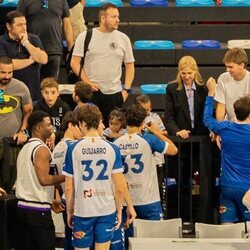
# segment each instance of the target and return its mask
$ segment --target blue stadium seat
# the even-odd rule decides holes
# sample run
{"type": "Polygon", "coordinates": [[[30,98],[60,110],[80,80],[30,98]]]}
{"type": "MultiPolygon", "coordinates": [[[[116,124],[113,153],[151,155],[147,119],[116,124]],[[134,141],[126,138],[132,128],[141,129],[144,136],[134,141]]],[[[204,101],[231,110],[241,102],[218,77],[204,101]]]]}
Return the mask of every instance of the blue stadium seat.
{"type": "Polygon", "coordinates": [[[167,6],[168,2],[167,0],[131,0],[130,3],[131,6],[146,6],[148,7],[153,6],[167,6]]]}
{"type": "Polygon", "coordinates": [[[214,40],[186,40],[182,41],[182,46],[183,48],[194,49],[216,49],[221,47],[221,45],[218,41],[214,40]]]}
{"type": "Polygon", "coordinates": [[[250,0],[222,0],[222,6],[250,6],[250,0]]]}
{"type": "Polygon", "coordinates": [[[122,1],[120,0],[86,0],[86,7],[99,7],[105,4],[106,3],[111,3],[117,6],[118,7],[122,7],[123,5],[122,1]]]}
{"type": "Polygon", "coordinates": [[[16,7],[18,3],[19,0],[4,0],[3,3],[0,3],[0,7],[16,7]]]}
{"type": "Polygon", "coordinates": [[[191,6],[189,7],[193,6],[191,7],[200,6],[214,6],[214,1],[212,0],[176,0],[176,6],[191,6]]]}
{"type": "Polygon", "coordinates": [[[166,92],[166,90],[167,84],[142,84],[140,87],[141,93],[146,94],[165,94],[166,92]]]}
{"type": "Polygon", "coordinates": [[[172,41],[164,40],[137,40],[139,41],[135,41],[134,46],[135,49],[140,50],[160,50],[175,49],[175,46],[173,42],[172,41]]]}

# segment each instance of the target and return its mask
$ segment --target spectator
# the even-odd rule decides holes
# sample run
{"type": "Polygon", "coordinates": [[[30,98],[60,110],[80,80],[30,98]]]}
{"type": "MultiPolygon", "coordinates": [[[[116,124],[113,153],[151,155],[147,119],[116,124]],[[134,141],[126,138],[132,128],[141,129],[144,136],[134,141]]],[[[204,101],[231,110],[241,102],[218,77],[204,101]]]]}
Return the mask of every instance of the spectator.
{"type": "Polygon", "coordinates": [[[72,26],[73,34],[73,40],[75,41],[78,35],[82,32],[87,29],[83,15],[83,13],[85,5],[85,0],[67,0],[69,6],[70,16],[70,21],[72,26]]]}
{"type": "Polygon", "coordinates": [[[32,104],[30,94],[28,89],[24,83],[16,79],[12,78],[13,74],[13,69],[14,67],[11,58],[3,55],[0,59],[0,88],[2,95],[0,106],[0,176],[0,186],[4,188],[8,192],[10,192],[15,182],[16,178],[16,160],[18,153],[20,149],[18,145],[22,145],[28,139],[26,128],[27,130],[27,120],[32,110],[32,104]]]}
{"type": "MultiPolygon", "coordinates": [[[[68,146],[73,141],[81,138],[82,134],[79,128],[79,124],[77,118],[77,114],[72,111],[68,111],[70,112],[67,112],[62,120],[60,130],[63,134],[63,138],[62,139],[55,147],[52,154],[52,161],[51,163],[57,167],[58,171],[59,174],[63,173],[62,172],[63,165],[68,146]]],[[[71,243],[72,234],[72,230],[67,225],[67,214],[65,210],[63,213],[63,217],[65,225],[65,250],[74,250],[74,249],[71,243]]],[[[62,203],[65,205],[64,185],[62,185],[62,189],[63,193],[62,198],[62,203]]]]}
{"type": "Polygon", "coordinates": [[[13,62],[14,68],[13,77],[25,83],[29,89],[33,102],[37,102],[41,99],[40,86],[40,70],[41,64],[46,64],[48,60],[48,57],[46,53],[43,49],[42,44],[38,36],[31,34],[27,33],[27,29],[25,16],[20,12],[15,10],[7,13],[6,17],[6,21],[7,33],[0,37],[0,56],[9,56],[13,62]]]}
{"type": "MultiPolygon", "coordinates": [[[[103,131],[102,115],[98,108],[94,105],[89,104],[80,108],[78,112],[78,119],[80,123],[80,128],[84,136],[84,139],[69,145],[68,148],[64,165],[63,172],[66,176],[65,190],[68,220],[69,226],[73,227],[73,246],[76,248],[89,248],[95,244],[95,249],[99,249],[108,250],[113,235],[116,218],[117,215],[118,221],[117,228],[120,224],[121,220],[121,211],[123,199],[128,193],[126,183],[122,173],[123,169],[119,149],[114,145],[102,139],[100,135],[103,131]]],[[[134,211],[131,202],[127,207],[131,207],[130,211],[134,211]]]]}
{"type": "MultiPolygon", "coordinates": [[[[144,121],[147,116],[147,113],[141,106],[133,104],[127,109],[125,114],[128,128],[126,134],[120,137],[113,143],[119,147],[123,159],[124,173],[135,210],[139,219],[158,220],[162,219],[162,209],[160,199],[157,176],[156,166],[153,153],[156,152],[172,155],[177,154],[177,149],[170,139],[162,135],[154,124],[144,126],[153,134],[147,134],[141,135],[144,125],[144,121]]],[[[126,230],[127,237],[133,237],[132,227],[126,230]]],[[[112,247],[115,247],[114,243],[112,247]]]]}
{"type": "Polygon", "coordinates": [[[211,77],[207,83],[208,91],[209,89],[204,115],[204,124],[212,131],[221,136],[222,147],[221,150],[221,179],[220,186],[221,184],[220,207],[220,219],[221,223],[232,223],[240,221],[250,221],[250,215],[246,206],[241,203],[244,196],[249,189],[250,185],[250,157],[249,153],[250,143],[250,96],[241,97],[234,102],[233,107],[236,119],[234,122],[226,121],[217,121],[213,116],[213,97],[215,93],[215,80],[211,77]]]}
{"type": "Polygon", "coordinates": [[[28,117],[28,128],[31,133],[31,137],[21,150],[17,159],[17,171],[16,196],[18,199],[17,211],[20,222],[20,229],[19,233],[22,234],[22,245],[19,245],[20,249],[31,249],[44,250],[55,249],[55,229],[51,215],[51,207],[54,195],[54,185],[64,181],[64,175],[53,175],[50,170],[50,165],[51,155],[50,150],[45,143],[46,139],[50,137],[53,132],[50,119],[48,114],[42,111],[35,111],[28,117]]]}
{"type": "Polygon", "coordinates": [[[73,34],[69,16],[70,16],[67,0],[55,0],[51,1],[47,0],[20,0],[17,6],[17,10],[21,11],[26,17],[27,21],[28,32],[37,35],[41,40],[45,50],[48,55],[48,63],[41,68],[41,79],[48,77],[53,77],[56,79],[58,79],[61,57],[63,48],[62,45],[62,26],[67,43],[68,51],[70,50],[73,45],[73,34]]]}
{"type": "Polygon", "coordinates": [[[233,103],[240,97],[250,94],[250,72],[246,68],[248,62],[248,58],[246,52],[241,48],[234,48],[227,51],[223,59],[223,61],[226,67],[227,71],[219,76],[218,80],[214,99],[218,102],[216,109],[216,118],[219,122],[225,119],[225,118],[230,121],[235,121],[235,115],[233,107],[233,103]]]}
{"type": "MultiPolygon", "coordinates": [[[[184,139],[188,139],[192,135],[208,135],[209,132],[202,122],[205,102],[207,91],[206,86],[202,83],[202,79],[196,62],[194,58],[190,56],[184,56],[179,60],[177,77],[175,81],[167,85],[166,96],[164,119],[164,123],[169,135],[173,135],[178,136],[184,139]]],[[[169,176],[173,175],[177,179],[178,174],[181,174],[180,179],[181,194],[180,201],[180,216],[186,224],[190,224],[192,210],[189,209],[190,199],[189,199],[191,190],[190,189],[190,145],[182,142],[180,150],[181,153],[180,158],[180,169],[181,173],[177,173],[177,158],[169,158],[168,172],[169,176]]],[[[193,145],[195,146],[194,150],[195,154],[193,154],[193,171],[195,172],[200,170],[196,167],[199,166],[199,149],[198,145],[193,145]]]]}
{"type": "MultiPolygon", "coordinates": [[[[70,109],[68,105],[60,99],[59,94],[60,96],[59,87],[59,86],[57,82],[54,78],[50,77],[43,79],[41,86],[42,95],[43,97],[41,101],[37,103],[34,107],[34,110],[40,110],[45,112],[48,113],[51,119],[54,132],[56,136],[56,143],[59,139],[58,134],[58,131],[61,125],[61,122],[64,116],[70,109]]],[[[52,150],[54,146],[52,142],[52,150]]]]}
{"type": "MultiPolygon", "coordinates": [[[[93,29],[93,33],[85,59],[83,70],[81,74],[81,79],[92,87],[93,93],[93,101],[100,109],[103,115],[105,126],[108,126],[109,113],[116,107],[122,108],[124,102],[128,97],[134,77],[134,59],[131,44],[129,38],[123,33],[118,31],[119,19],[119,12],[116,6],[110,3],[108,3],[99,8],[99,27],[93,29]],[[122,89],[121,81],[122,67],[123,61],[125,64],[125,78],[124,89],[122,89]]],[[[71,62],[72,69],[77,76],[79,74],[80,66],[80,62],[84,51],[83,46],[86,35],[86,31],[80,34],[77,39],[75,45],[71,62]]]]}
{"type": "Polygon", "coordinates": [[[174,135],[179,136],[184,139],[188,138],[191,135],[201,135],[208,134],[208,131],[204,125],[202,121],[203,114],[207,90],[202,81],[197,64],[194,58],[190,56],[185,56],[180,59],[178,66],[178,73],[175,81],[167,85],[166,96],[165,110],[164,117],[164,122],[167,130],[170,135],[174,135]]]}
{"type": "Polygon", "coordinates": [[[77,105],[74,110],[75,112],[82,106],[86,104],[91,101],[93,93],[92,89],[91,89],[90,85],[87,84],[82,81],[79,81],[75,83],[75,85],[74,92],[72,96],[73,100],[77,105]]]}
{"type": "Polygon", "coordinates": [[[112,142],[116,139],[125,134],[126,132],[126,121],[125,116],[123,111],[119,109],[114,109],[116,110],[111,111],[109,115],[109,127],[104,130],[103,135],[106,139],[112,142]]]}

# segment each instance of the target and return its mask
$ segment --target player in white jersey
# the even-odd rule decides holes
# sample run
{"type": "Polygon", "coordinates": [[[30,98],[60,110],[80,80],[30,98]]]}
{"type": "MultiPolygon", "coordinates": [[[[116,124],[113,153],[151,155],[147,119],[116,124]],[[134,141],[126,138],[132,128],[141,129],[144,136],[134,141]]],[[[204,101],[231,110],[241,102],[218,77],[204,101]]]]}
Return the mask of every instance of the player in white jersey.
{"type": "MultiPolygon", "coordinates": [[[[77,119],[77,115],[74,111],[70,111],[65,114],[60,127],[59,132],[63,134],[63,138],[62,139],[55,147],[52,153],[52,165],[56,167],[60,175],[62,172],[63,165],[68,146],[73,141],[81,138],[82,134],[78,126],[79,124],[77,119]]],[[[71,243],[72,234],[72,230],[67,225],[67,219],[66,212],[67,211],[63,211],[63,217],[65,225],[65,245],[64,249],[67,250],[72,250],[74,249],[71,243]]],[[[65,197],[64,194],[62,196],[62,204],[66,205],[65,201],[65,197]]],[[[64,184],[61,185],[62,189],[62,192],[64,193],[64,184]]],[[[57,193],[57,197],[59,197],[59,202],[61,199],[59,193],[57,193]]],[[[63,209],[64,210],[64,207],[62,207],[63,209]]]]}
{"type": "MultiPolygon", "coordinates": [[[[121,158],[119,150],[116,146],[100,137],[103,132],[102,116],[98,108],[94,105],[88,104],[78,109],[78,119],[80,123],[80,128],[85,137],[81,140],[69,145],[66,156],[63,172],[66,176],[65,190],[68,220],[69,227],[73,225],[73,246],[77,249],[87,249],[95,244],[95,249],[109,249],[110,241],[112,238],[115,226],[116,216],[118,217],[120,224],[121,214],[121,206],[125,193],[127,193],[127,188],[124,176],[122,175],[123,170],[121,158]]],[[[129,206],[133,209],[130,201],[129,206]]]]}
{"type": "MultiPolygon", "coordinates": [[[[128,127],[127,134],[120,137],[114,142],[120,149],[123,161],[124,172],[133,204],[138,218],[152,220],[158,220],[162,219],[162,210],[160,200],[156,167],[155,159],[152,153],[157,152],[172,155],[177,154],[177,149],[173,142],[163,135],[161,133],[155,124],[147,125],[144,124],[144,120],[147,116],[147,112],[140,105],[132,104],[126,111],[126,118],[128,127]],[[150,132],[142,135],[141,132],[145,126],[150,132]]],[[[133,236],[132,226],[129,230],[125,230],[125,238],[133,236]]],[[[118,249],[113,244],[111,249],[118,249]]]]}
{"type": "Polygon", "coordinates": [[[40,111],[35,111],[28,117],[28,128],[32,135],[30,139],[21,150],[18,156],[17,161],[16,197],[18,198],[18,216],[20,220],[21,227],[19,231],[22,236],[22,240],[20,248],[21,249],[29,250],[34,249],[42,250],[46,249],[50,250],[55,249],[55,230],[51,215],[51,205],[53,201],[54,191],[54,185],[64,181],[64,175],[54,175],[50,170],[50,164],[51,154],[49,148],[45,143],[47,138],[49,138],[53,132],[49,115],[47,113],[40,111]]]}
{"type": "MultiPolygon", "coordinates": [[[[147,116],[144,121],[145,125],[146,124],[154,123],[157,127],[162,135],[167,135],[167,132],[161,118],[158,113],[154,112],[152,112],[152,103],[149,95],[141,94],[136,97],[136,101],[141,107],[147,111],[147,116]]],[[[164,181],[164,174],[165,158],[164,154],[163,154],[156,152],[154,154],[157,170],[158,181],[160,194],[161,202],[163,206],[165,204],[164,199],[165,184],[164,181]]],[[[147,130],[143,132],[147,133],[147,130]]]]}

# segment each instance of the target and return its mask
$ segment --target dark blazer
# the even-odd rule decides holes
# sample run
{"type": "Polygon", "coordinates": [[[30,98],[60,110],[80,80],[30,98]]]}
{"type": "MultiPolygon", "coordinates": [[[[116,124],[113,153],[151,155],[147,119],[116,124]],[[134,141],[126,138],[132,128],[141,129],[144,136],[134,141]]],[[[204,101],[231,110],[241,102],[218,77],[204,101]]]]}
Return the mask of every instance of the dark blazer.
{"type": "Polygon", "coordinates": [[[199,85],[195,83],[196,89],[194,92],[194,127],[192,130],[191,124],[191,120],[189,110],[188,102],[185,90],[185,87],[181,91],[177,90],[178,84],[176,83],[171,83],[167,85],[166,94],[165,109],[164,118],[164,122],[166,129],[170,135],[176,135],[176,131],[177,132],[183,129],[190,130],[192,135],[208,135],[208,131],[203,122],[202,123],[206,96],[207,94],[207,88],[203,85],[199,85]]]}

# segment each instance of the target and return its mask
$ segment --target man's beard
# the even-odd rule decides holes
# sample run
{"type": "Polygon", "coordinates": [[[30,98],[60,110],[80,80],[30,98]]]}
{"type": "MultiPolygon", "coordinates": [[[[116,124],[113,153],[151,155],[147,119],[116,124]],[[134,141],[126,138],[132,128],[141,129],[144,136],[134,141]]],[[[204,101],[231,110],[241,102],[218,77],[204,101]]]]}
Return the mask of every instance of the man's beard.
{"type": "Polygon", "coordinates": [[[0,83],[3,85],[7,85],[11,80],[11,78],[8,79],[4,78],[0,80],[0,83]]]}

